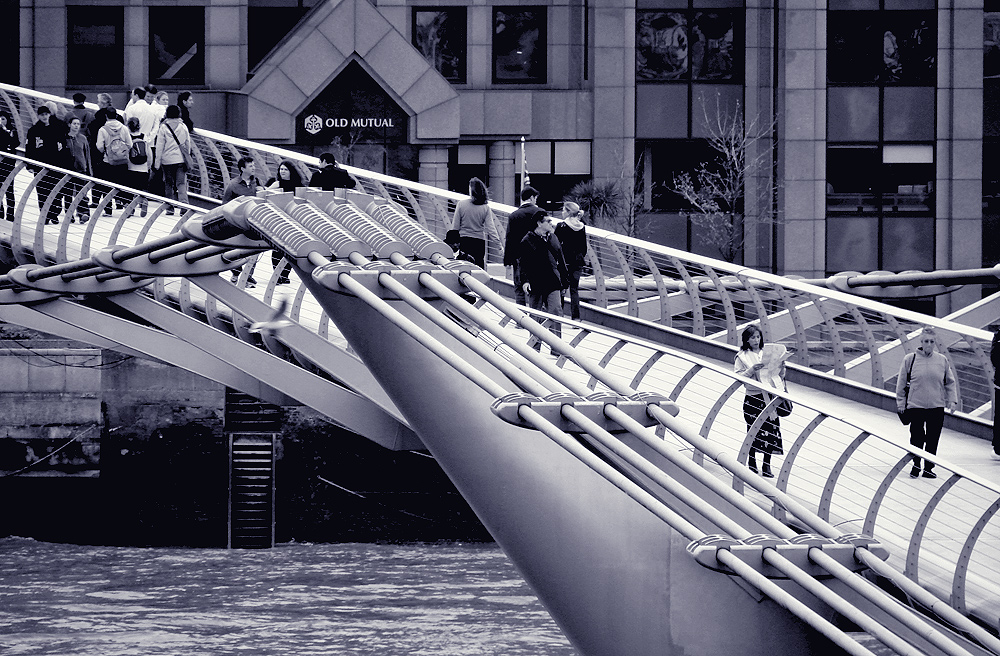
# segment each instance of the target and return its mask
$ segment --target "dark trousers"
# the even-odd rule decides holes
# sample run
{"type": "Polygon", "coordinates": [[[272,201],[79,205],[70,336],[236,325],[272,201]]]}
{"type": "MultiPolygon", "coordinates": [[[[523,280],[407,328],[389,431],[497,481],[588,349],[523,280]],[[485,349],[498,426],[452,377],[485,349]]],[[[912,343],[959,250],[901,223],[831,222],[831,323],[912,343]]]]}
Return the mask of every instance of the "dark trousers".
{"type": "MultiPolygon", "coordinates": [[[[40,214],[51,193],[55,185],[62,177],[61,173],[48,170],[35,187],[40,214]]],[[[58,217],[61,210],[61,201],[62,197],[61,194],[53,199],[46,216],[46,223],[50,222],[54,223],[58,221],[58,217]]]]}
{"type": "Polygon", "coordinates": [[[580,320],[580,307],[579,284],[582,271],[577,269],[569,271],[569,285],[570,307],[570,314],[572,320],[580,320]]]}
{"type": "MultiPolygon", "coordinates": [[[[5,193],[6,201],[6,218],[9,222],[14,220],[15,197],[14,182],[12,179],[5,193]]],[[[15,162],[13,159],[3,158],[0,162],[0,185],[1,187],[9,175],[14,170],[15,162]]]]}
{"type": "Polygon", "coordinates": [[[486,241],[483,239],[472,237],[463,237],[460,238],[460,247],[462,251],[470,256],[475,264],[481,268],[485,268],[485,263],[486,241]]]}
{"type": "Polygon", "coordinates": [[[513,272],[512,277],[514,285],[514,298],[516,304],[523,305],[527,305],[527,298],[523,288],[523,282],[520,276],[520,269],[519,265],[516,261],[512,267],[513,272]]]}
{"type": "MultiPolygon", "coordinates": [[[[279,273],[277,284],[283,284],[290,282],[289,274],[290,276],[291,267],[290,263],[286,262],[279,273]]],[[[272,265],[275,271],[277,271],[283,257],[284,253],[278,250],[273,250],[271,257],[272,265]]]]}
{"type": "MultiPolygon", "coordinates": [[[[763,455],[762,473],[771,474],[770,466],[772,453],[783,454],[783,447],[781,443],[780,426],[779,420],[777,416],[767,418],[761,425],[750,446],[748,458],[748,465],[752,470],[757,471],[756,452],[761,451],[763,455]]],[[[763,396],[752,394],[746,394],[743,406],[743,412],[748,431],[760,415],[767,404],[763,396]]]]}
{"type": "MultiPolygon", "coordinates": [[[[908,413],[911,418],[910,429],[910,444],[917,447],[936,455],[944,418],[944,407],[936,408],[908,408],[908,413]]],[[[913,455],[913,467],[919,469],[921,465],[921,458],[913,455]]],[[[931,471],[934,466],[932,462],[924,460],[924,471],[931,471]]]]}

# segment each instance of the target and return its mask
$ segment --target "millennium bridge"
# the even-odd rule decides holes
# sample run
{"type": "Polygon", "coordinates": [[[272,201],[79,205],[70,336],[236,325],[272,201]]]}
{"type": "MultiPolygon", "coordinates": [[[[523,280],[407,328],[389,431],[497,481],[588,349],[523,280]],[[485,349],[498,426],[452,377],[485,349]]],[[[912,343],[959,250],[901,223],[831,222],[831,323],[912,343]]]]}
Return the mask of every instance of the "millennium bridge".
{"type": "MultiPolygon", "coordinates": [[[[389,449],[424,450],[436,459],[581,653],[591,655],[700,654],[1000,654],[1000,475],[989,464],[994,398],[988,327],[1000,321],[1000,298],[993,296],[940,320],[867,299],[856,293],[904,285],[926,294],[996,278],[992,270],[898,275],[845,274],[826,280],[792,280],[592,228],[581,321],[558,318],[516,305],[498,253],[491,247],[486,271],[458,259],[442,240],[460,195],[350,167],[358,188],[334,193],[307,188],[218,203],[239,157],[252,156],[262,172],[289,158],[307,177],[318,161],[281,149],[196,129],[195,167],[187,173],[192,204],[169,213],[167,200],[27,160],[21,152],[1,155],[13,170],[0,183],[0,198],[12,187],[17,202],[13,222],[0,222],[0,320],[180,367],[266,402],[303,405],[389,449]],[[785,452],[774,480],[758,477],[745,464],[761,419],[747,431],[742,415],[743,379],[731,373],[739,332],[750,323],[790,350],[788,392],[774,395],[794,401],[794,412],[781,421],[785,452]],[[895,372],[926,326],[934,327],[959,379],[960,408],[948,414],[941,457],[911,448],[894,412],[895,372]],[[68,218],[93,189],[107,190],[84,223],[45,224],[48,205],[66,197],[68,218]],[[936,462],[937,479],[910,478],[907,473],[913,453],[936,462]],[[288,265],[293,283],[278,286],[279,271],[288,265]]],[[[0,84],[0,104],[10,112],[22,142],[41,101],[69,102],[29,90],[0,84]]],[[[233,481],[244,459],[267,439],[251,433],[234,436],[233,481]]],[[[502,224],[514,208],[493,204],[502,224]]]]}

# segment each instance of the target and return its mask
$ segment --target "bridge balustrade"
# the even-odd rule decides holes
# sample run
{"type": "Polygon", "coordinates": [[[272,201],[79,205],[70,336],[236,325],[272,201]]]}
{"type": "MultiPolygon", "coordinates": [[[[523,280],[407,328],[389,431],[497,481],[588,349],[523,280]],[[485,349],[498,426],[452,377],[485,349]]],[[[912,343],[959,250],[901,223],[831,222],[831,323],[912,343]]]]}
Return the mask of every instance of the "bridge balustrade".
{"type": "MultiPolygon", "coordinates": [[[[736,347],[742,326],[758,322],[768,342],[782,343],[794,353],[790,362],[876,388],[894,390],[902,357],[918,346],[917,333],[924,325],[937,327],[942,349],[951,359],[959,381],[960,411],[983,422],[992,421],[994,399],[993,368],[989,359],[990,333],[788,278],[775,276],[588,226],[588,266],[581,284],[583,297],[596,305],[736,347]]],[[[189,193],[219,200],[240,156],[254,157],[262,180],[275,173],[280,160],[293,160],[306,180],[318,166],[318,159],[278,147],[260,144],[197,128],[193,136],[197,148],[195,169],[188,172],[189,193]]],[[[455,205],[463,195],[345,165],[358,184],[357,190],[390,199],[413,219],[441,238],[450,227],[455,205]]],[[[72,107],[68,100],[0,83],[0,100],[11,112],[21,140],[35,119],[35,106],[50,99],[65,108],[72,107]]],[[[512,206],[492,204],[503,233],[512,206]]],[[[487,263],[502,262],[501,246],[490,241],[487,246],[487,263]]]]}
{"type": "MultiPolygon", "coordinates": [[[[920,451],[935,463],[939,479],[911,478],[909,472],[913,450],[904,437],[906,430],[900,425],[896,442],[797,401],[791,415],[780,419],[784,456],[777,456],[775,485],[845,532],[871,535],[890,548],[889,563],[925,588],[932,590],[961,612],[971,614],[995,629],[1000,610],[1000,600],[995,593],[995,582],[1000,573],[1000,491],[988,481],[920,451]]],[[[750,447],[759,425],[748,429],[743,416],[744,380],[724,368],[714,366],[661,346],[531,310],[530,315],[549,326],[559,322],[564,340],[636,389],[658,391],[681,406],[680,418],[697,434],[746,463],[750,447]]],[[[791,519],[777,500],[745,488],[739,479],[704,456],[696,447],[659,427],[657,434],[721,477],[783,521],[791,519]]],[[[559,364],[598,391],[605,389],[569,359],[559,358],[559,364]]],[[[497,325],[512,328],[510,316],[496,312],[497,325]]],[[[777,392],[772,407],[787,394],[777,392]]]]}
{"type": "MultiPolygon", "coordinates": [[[[907,477],[911,447],[873,434],[798,402],[794,413],[781,421],[785,450],[775,483],[827,520],[845,530],[874,536],[891,548],[891,563],[928,589],[935,590],[957,608],[994,627],[1000,603],[992,592],[1000,561],[1000,493],[985,481],[939,460],[937,481],[907,477]]],[[[936,325],[949,335],[962,337],[976,358],[977,335],[929,318],[901,323],[900,314],[884,313],[878,305],[861,309],[853,297],[703,259],[649,247],[631,252],[628,239],[595,231],[593,260],[611,262],[601,269],[614,274],[613,261],[620,264],[622,287],[628,293],[630,275],[637,307],[651,298],[662,307],[664,296],[640,297],[635,274],[625,274],[630,258],[643,251],[654,265],[662,257],[676,268],[667,272],[696,292],[665,294],[668,304],[686,298],[691,308],[670,320],[691,322],[689,330],[703,337],[728,341],[743,322],[765,318],[771,341],[782,341],[778,331],[784,329],[799,343],[813,339],[802,316],[808,312],[823,318],[820,329],[836,335],[844,352],[850,334],[855,341],[879,339],[890,345],[875,350],[878,356],[890,351],[892,339],[902,343],[922,324],[936,325]],[[695,328],[696,306],[701,308],[702,329],[695,328]],[[864,321],[880,330],[858,328],[864,321]],[[598,251],[606,242],[609,257],[598,251]]],[[[37,206],[39,184],[50,184],[48,198],[54,203],[61,188],[73,188],[69,209],[100,181],[46,166],[32,175],[23,157],[4,154],[4,161],[14,162],[14,170],[0,185],[15,184],[18,217],[10,241],[9,264],[73,262],[111,244],[136,244],[176,230],[181,220],[199,215],[200,209],[176,205],[182,212],[169,217],[165,199],[115,189],[103,201],[112,204],[121,194],[126,206],[105,218],[101,204],[92,209],[89,223],[45,226],[46,206],[37,206]],[[142,199],[149,201],[147,217],[137,217],[142,199]]],[[[563,321],[563,335],[585,354],[638,389],[661,391],[681,406],[683,420],[697,433],[745,462],[756,426],[748,431],[742,416],[742,382],[727,370],[699,362],[656,345],[631,338],[626,340],[602,328],[563,321]]],[[[188,278],[164,278],[151,285],[154,298],[211,323],[213,298],[197,297],[188,278]]],[[[315,304],[303,303],[304,287],[299,286],[288,315],[326,336],[328,320],[315,304]]],[[[691,457],[785,520],[785,510],[773,500],[748,489],[694,448],[691,457]]],[[[409,208],[395,195],[397,204],[406,212],[436,196],[430,193],[413,194],[409,208]]],[[[560,365],[584,378],[595,389],[603,389],[569,359],[559,359],[560,365]]],[[[661,431],[662,437],[689,451],[693,446],[661,431]]],[[[425,216],[423,224],[434,232],[440,227],[425,216]]],[[[243,320],[233,310],[228,315],[235,324],[243,320]]],[[[606,276],[605,293],[611,286],[616,276],[606,276]]],[[[507,323],[510,319],[497,312],[497,322],[507,323]]],[[[263,291],[268,302],[275,287],[263,291]]]]}

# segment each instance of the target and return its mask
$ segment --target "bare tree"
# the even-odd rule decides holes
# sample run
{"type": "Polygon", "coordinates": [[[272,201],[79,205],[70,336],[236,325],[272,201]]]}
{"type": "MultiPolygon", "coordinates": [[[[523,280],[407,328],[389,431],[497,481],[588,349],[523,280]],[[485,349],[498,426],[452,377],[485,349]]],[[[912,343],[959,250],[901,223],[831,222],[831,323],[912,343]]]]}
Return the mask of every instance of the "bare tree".
{"type": "Polygon", "coordinates": [[[771,176],[771,131],[775,123],[762,124],[759,115],[746,123],[739,102],[732,111],[726,110],[716,96],[714,115],[710,116],[708,102],[704,107],[704,119],[708,144],[717,155],[713,161],[700,163],[693,173],[686,172],[676,175],[668,189],[684,198],[692,206],[690,220],[704,242],[717,248],[723,259],[733,263],[742,252],[746,233],[757,226],[772,223],[776,220],[771,200],[774,188],[771,176]]]}

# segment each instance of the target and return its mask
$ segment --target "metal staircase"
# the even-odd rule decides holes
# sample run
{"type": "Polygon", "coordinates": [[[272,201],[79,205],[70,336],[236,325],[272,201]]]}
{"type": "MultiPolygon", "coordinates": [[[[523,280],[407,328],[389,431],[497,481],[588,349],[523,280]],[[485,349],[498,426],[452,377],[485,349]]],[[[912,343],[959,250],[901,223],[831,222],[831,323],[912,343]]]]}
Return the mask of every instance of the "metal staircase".
{"type": "Polygon", "coordinates": [[[229,445],[229,529],[228,547],[233,548],[269,548],[274,545],[275,525],[274,506],[275,484],[275,447],[284,413],[280,407],[260,401],[249,395],[227,388],[224,428],[229,445]]]}

